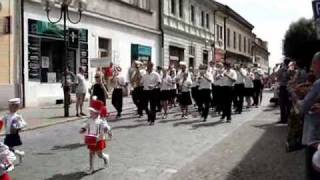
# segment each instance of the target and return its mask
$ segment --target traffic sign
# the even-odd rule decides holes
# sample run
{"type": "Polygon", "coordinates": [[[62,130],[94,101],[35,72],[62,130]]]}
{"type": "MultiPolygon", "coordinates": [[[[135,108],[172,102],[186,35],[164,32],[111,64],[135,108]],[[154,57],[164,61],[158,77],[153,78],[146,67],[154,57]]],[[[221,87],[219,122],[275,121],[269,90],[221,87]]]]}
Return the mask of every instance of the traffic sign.
{"type": "Polygon", "coordinates": [[[312,3],[313,7],[314,17],[315,19],[319,19],[320,17],[320,0],[314,0],[312,3]]]}

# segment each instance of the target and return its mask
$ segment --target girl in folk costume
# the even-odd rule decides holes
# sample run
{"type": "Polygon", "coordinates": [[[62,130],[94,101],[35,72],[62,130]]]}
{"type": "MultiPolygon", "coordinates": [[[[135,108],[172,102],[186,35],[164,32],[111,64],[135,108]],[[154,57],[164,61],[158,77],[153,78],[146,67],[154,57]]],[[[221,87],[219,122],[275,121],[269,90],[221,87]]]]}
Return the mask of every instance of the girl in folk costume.
{"type": "Polygon", "coordinates": [[[163,109],[164,112],[162,117],[164,120],[167,116],[168,104],[169,99],[170,101],[170,87],[171,87],[173,82],[172,81],[171,77],[168,75],[167,70],[164,69],[163,72],[162,80],[160,86],[160,95],[161,105],[163,109]]]}
{"type": "Polygon", "coordinates": [[[192,83],[191,78],[189,75],[190,74],[186,72],[185,74],[184,72],[182,79],[180,79],[179,84],[180,91],[179,100],[180,105],[182,113],[182,118],[187,119],[188,113],[188,106],[193,104],[192,103],[190,92],[191,87],[192,83]]]}
{"type": "Polygon", "coordinates": [[[169,74],[171,81],[170,90],[170,94],[169,103],[170,107],[174,106],[175,108],[176,104],[175,106],[175,101],[177,93],[177,87],[176,76],[176,72],[174,71],[177,71],[173,68],[170,68],[169,70],[169,74]]]}
{"type": "Polygon", "coordinates": [[[120,118],[121,116],[123,104],[123,87],[125,87],[125,85],[124,78],[120,75],[121,69],[121,67],[117,66],[115,69],[113,78],[111,79],[113,84],[114,84],[114,89],[112,95],[112,103],[113,105],[117,111],[117,118],[120,118]]]}
{"type": "Polygon", "coordinates": [[[19,98],[9,99],[9,112],[2,118],[2,122],[5,126],[5,132],[6,136],[5,137],[4,144],[8,146],[11,151],[18,155],[20,163],[22,162],[22,157],[26,154],[22,151],[16,150],[13,147],[22,145],[21,139],[19,133],[26,125],[26,123],[21,115],[17,113],[20,104],[20,100],[19,98]]]}
{"type": "Polygon", "coordinates": [[[11,180],[11,179],[8,173],[14,169],[14,167],[13,163],[16,159],[16,157],[12,151],[10,151],[8,147],[4,144],[0,142],[0,180],[11,180]]]}
{"type": "Polygon", "coordinates": [[[90,118],[83,125],[81,129],[80,133],[86,133],[85,136],[85,143],[86,143],[90,153],[89,156],[90,156],[89,163],[90,167],[88,172],[86,173],[91,174],[94,172],[94,160],[95,154],[97,154],[99,158],[103,159],[106,167],[109,163],[109,156],[108,154],[104,154],[103,151],[106,147],[105,133],[108,133],[110,137],[111,135],[111,128],[108,124],[107,121],[101,118],[101,115],[106,117],[108,114],[102,101],[96,100],[92,100],[90,106],[89,111],[90,109],[90,118]]]}

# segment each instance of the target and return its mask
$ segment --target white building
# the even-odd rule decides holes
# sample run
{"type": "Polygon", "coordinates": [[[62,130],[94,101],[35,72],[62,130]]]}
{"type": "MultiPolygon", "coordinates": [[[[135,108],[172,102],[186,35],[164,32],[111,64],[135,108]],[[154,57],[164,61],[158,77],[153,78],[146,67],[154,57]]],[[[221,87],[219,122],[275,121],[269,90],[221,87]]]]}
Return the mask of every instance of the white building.
{"type": "Polygon", "coordinates": [[[268,43],[259,38],[255,38],[254,44],[253,51],[254,62],[258,64],[261,68],[264,74],[265,73],[269,73],[269,56],[270,54],[268,50],[268,43]]]}
{"type": "Polygon", "coordinates": [[[175,65],[180,61],[185,61],[189,66],[194,68],[203,63],[206,64],[213,59],[214,30],[214,26],[213,1],[209,0],[163,0],[162,11],[163,19],[162,17],[163,39],[163,64],[165,68],[172,64],[175,65]]]}
{"type": "MultiPolygon", "coordinates": [[[[92,83],[96,69],[90,67],[90,58],[111,57],[113,62],[121,66],[125,77],[133,60],[151,60],[159,65],[160,50],[159,9],[159,1],[145,0],[132,1],[122,0],[114,1],[96,0],[94,1],[88,1],[88,9],[84,13],[79,24],[74,24],[68,23],[68,28],[70,32],[79,32],[79,46],[68,49],[69,64],[73,72],[77,72],[79,66],[83,66],[87,67],[88,83],[92,83]]],[[[58,100],[63,99],[63,92],[60,81],[61,80],[62,64],[64,43],[62,34],[61,25],[53,25],[48,22],[47,16],[39,0],[26,0],[24,4],[24,48],[25,98],[26,106],[35,106],[45,104],[54,104],[58,100]]],[[[54,8],[50,13],[50,17],[55,20],[60,16],[60,9],[54,8]]],[[[76,20],[79,16],[73,12],[70,12],[70,18],[76,20]]]]}

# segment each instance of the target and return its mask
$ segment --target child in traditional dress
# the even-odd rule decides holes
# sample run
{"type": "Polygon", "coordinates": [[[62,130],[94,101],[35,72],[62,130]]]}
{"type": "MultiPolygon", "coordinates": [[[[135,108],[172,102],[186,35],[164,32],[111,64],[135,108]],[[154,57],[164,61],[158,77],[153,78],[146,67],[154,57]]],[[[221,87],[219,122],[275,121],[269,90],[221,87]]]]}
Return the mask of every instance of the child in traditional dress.
{"type": "Polygon", "coordinates": [[[9,99],[9,111],[2,119],[3,123],[5,127],[5,135],[4,144],[8,146],[11,151],[17,155],[18,155],[19,159],[19,163],[22,163],[22,157],[26,154],[22,151],[14,149],[14,147],[23,145],[22,144],[22,143],[19,133],[26,125],[26,123],[20,114],[16,113],[19,109],[20,104],[20,100],[19,98],[9,99]]]}
{"type": "Polygon", "coordinates": [[[103,159],[106,167],[109,163],[109,156],[108,154],[104,154],[103,151],[106,147],[105,133],[109,132],[109,136],[111,135],[110,130],[111,132],[111,128],[108,124],[106,120],[101,118],[101,112],[106,117],[107,113],[103,102],[99,100],[92,100],[90,104],[90,117],[87,121],[82,127],[80,133],[86,133],[85,138],[85,142],[90,152],[90,162],[89,160],[90,167],[88,172],[86,173],[91,174],[94,172],[94,160],[95,154],[97,154],[99,158],[103,159]]]}
{"type": "Polygon", "coordinates": [[[11,180],[10,176],[9,176],[8,172],[12,171],[14,168],[13,162],[16,160],[16,157],[12,151],[10,151],[8,147],[4,144],[0,142],[0,180],[11,180]]]}
{"type": "Polygon", "coordinates": [[[182,117],[183,119],[187,119],[188,117],[188,106],[193,104],[192,103],[190,92],[192,84],[192,81],[190,75],[189,77],[189,73],[185,72],[187,73],[184,73],[182,78],[179,83],[180,90],[179,101],[182,113],[182,117]]]}

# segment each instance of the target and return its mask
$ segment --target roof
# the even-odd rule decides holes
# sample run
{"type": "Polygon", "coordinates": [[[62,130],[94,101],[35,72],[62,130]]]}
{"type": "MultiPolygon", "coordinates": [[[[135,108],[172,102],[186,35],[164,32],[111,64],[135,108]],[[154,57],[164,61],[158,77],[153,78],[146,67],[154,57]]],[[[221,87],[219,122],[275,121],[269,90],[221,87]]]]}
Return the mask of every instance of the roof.
{"type": "Polygon", "coordinates": [[[234,10],[228,6],[223,4],[216,1],[212,1],[217,5],[218,9],[219,10],[224,12],[222,13],[226,13],[229,16],[236,20],[238,22],[245,26],[251,30],[253,30],[254,26],[239,14],[234,10]]]}

